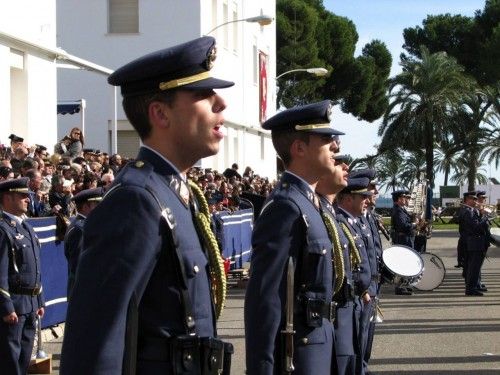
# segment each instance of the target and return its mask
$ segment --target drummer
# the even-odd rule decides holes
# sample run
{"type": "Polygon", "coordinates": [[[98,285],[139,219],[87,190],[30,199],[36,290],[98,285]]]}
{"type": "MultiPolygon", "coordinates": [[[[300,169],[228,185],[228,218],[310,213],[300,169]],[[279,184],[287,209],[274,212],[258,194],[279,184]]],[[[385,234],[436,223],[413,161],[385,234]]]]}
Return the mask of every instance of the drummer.
{"type": "MultiPolygon", "coordinates": [[[[410,196],[410,192],[407,190],[397,190],[392,193],[392,197],[394,204],[391,218],[391,222],[392,232],[391,230],[392,241],[394,245],[403,245],[414,249],[415,232],[417,225],[412,219],[410,214],[406,210],[410,196]]],[[[402,281],[402,282],[395,286],[395,295],[409,295],[413,294],[413,289],[402,281]]]]}

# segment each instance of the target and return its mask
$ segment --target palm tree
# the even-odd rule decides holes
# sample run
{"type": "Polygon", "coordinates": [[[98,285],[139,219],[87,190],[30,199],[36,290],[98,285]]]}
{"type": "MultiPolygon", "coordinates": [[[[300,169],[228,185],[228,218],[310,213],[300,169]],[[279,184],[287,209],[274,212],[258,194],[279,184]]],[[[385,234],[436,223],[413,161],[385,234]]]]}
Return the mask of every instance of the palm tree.
{"type": "Polygon", "coordinates": [[[385,193],[390,189],[391,191],[395,191],[397,187],[408,187],[401,184],[401,178],[400,174],[401,170],[401,166],[403,159],[401,150],[391,150],[379,155],[378,154],[376,168],[379,181],[379,188],[380,192],[385,186],[385,193]]]}
{"type": "Polygon", "coordinates": [[[405,153],[404,160],[401,166],[401,179],[404,184],[404,186],[413,187],[414,183],[420,176],[421,171],[425,170],[425,152],[421,149],[417,149],[417,150],[405,153]]]}
{"type": "Polygon", "coordinates": [[[483,180],[478,171],[481,167],[489,150],[486,143],[491,132],[490,124],[493,113],[490,109],[492,104],[487,95],[480,93],[464,95],[463,103],[455,109],[453,117],[458,127],[454,130],[455,142],[461,146],[462,150],[463,166],[462,171],[465,175],[469,191],[474,190],[476,181],[481,183],[483,180]]]}
{"type": "Polygon", "coordinates": [[[434,143],[441,140],[444,132],[450,125],[450,109],[457,104],[462,96],[471,86],[471,82],[463,73],[464,69],[454,59],[449,57],[443,52],[430,54],[426,47],[421,48],[421,60],[404,58],[401,63],[404,71],[390,80],[390,95],[392,100],[385,114],[378,132],[382,139],[379,152],[396,147],[401,147],[406,150],[425,149],[426,169],[426,177],[430,182],[432,188],[434,185],[434,143]]]}
{"type": "Polygon", "coordinates": [[[435,146],[435,152],[434,157],[437,169],[439,171],[444,173],[444,186],[447,186],[449,181],[450,173],[457,170],[457,160],[461,151],[463,150],[461,144],[455,140],[457,138],[452,134],[447,134],[449,135],[444,135],[440,142],[437,142],[435,146]]]}

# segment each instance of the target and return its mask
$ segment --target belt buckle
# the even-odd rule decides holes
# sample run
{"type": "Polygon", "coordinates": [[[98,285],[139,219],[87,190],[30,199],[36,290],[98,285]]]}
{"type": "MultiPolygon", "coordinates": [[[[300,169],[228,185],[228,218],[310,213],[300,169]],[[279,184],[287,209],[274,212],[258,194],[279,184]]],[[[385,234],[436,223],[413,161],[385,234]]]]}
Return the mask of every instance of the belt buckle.
{"type": "Polygon", "coordinates": [[[33,289],[31,295],[33,296],[37,296],[40,292],[40,287],[36,287],[34,288],[33,289]]]}

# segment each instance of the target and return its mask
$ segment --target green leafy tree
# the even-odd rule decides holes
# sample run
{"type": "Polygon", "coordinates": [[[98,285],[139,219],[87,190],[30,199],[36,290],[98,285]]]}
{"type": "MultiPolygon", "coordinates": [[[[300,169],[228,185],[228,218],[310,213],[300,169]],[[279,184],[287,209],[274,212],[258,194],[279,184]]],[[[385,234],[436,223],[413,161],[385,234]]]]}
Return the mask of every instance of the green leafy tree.
{"type": "Polygon", "coordinates": [[[465,71],[476,79],[480,85],[496,85],[500,79],[500,39],[500,0],[487,0],[483,10],[478,10],[474,17],[469,17],[449,14],[428,16],[420,26],[405,29],[403,33],[405,42],[403,48],[412,56],[421,58],[420,47],[425,45],[431,53],[443,51],[456,58],[459,63],[465,67],[465,71]]]}
{"type": "Polygon", "coordinates": [[[408,58],[401,61],[403,71],[390,81],[391,102],[386,112],[378,133],[383,138],[379,147],[379,153],[400,146],[406,150],[413,151],[424,148],[426,161],[426,177],[434,187],[434,145],[436,141],[440,141],[445,131],[450,124],[450,108],[457,105],[464,92],[470,89],[471,85],[470,80],[463,75],[463,69],[454,59],[449,57],[443,52],[431,54],[424,46],[421,52],[422,60],[408,58]]]}
{"type": "Polygon", "coordinates": [[[277,99],[278,106],[290,106],[327,98],[341,105],[342,110],[367,121],[373,121],[383,114],[388,104],[387,91],[387,80],[392,62],[391,55],[382,41],[374,40],[365,46],[361,55],[355,58],[354,54],[358,36],[355,26],[351,20],[335,15],[324,8],[321,0],[277,0],[277,75],[296,69],[304,69],[312,67],[325,67],[332,73],[321,79],[300,72],[288,74],[279,79],[277,99]]]}

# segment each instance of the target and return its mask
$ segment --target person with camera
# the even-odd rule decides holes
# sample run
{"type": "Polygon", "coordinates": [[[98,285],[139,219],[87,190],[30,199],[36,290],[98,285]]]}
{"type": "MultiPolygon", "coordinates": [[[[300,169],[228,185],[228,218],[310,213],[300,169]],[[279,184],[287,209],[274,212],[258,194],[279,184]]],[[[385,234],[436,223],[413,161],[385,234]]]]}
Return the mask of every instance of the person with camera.
{"type": "Polygon", "coordinates": [[[210,270],[219,271],[206,256],[213,253],[215,237],[210,232],[203,194],[186,179],[188,170],[200,159],[217,153],[223,136],[225,101],[215,90],[233,86],[232,82],[211,77],[210,71],[216,58],[215,38],[207,36],[146,55],[119,68],[107,79],[110,84],[121,87],[125,113],[142,140],[142,146],[135,160],[122,168],[113,185],[96,208],[87,217],[84,229],[83,247],[68,308],[60,371],[60,375],[177,374],[228,374],[231,346],[216,337],[216,309],[221,307],[221,301],[212,302],[210,270]]]}
{"type": "Polygon", "coordinates": [[[73,127],[70,132],[69,135],[65,136],[61,141],[57,143],[54,149],[55,153],[74,158],[82,155],[83,148],[84,144],[84,139],[83,132],[77,127],[73,127]]]}

